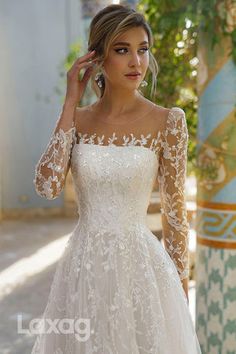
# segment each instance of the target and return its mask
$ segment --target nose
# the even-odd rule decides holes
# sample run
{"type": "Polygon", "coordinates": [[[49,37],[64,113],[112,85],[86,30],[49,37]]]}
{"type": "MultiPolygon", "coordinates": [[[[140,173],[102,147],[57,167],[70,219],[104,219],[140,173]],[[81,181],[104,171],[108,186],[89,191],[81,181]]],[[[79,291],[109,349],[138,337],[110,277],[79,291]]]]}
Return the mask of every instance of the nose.
{"type": "Polygon", "coordinates": [[[130,62],[129,65],[132,66],[139,66],[140,64],[140,58],[138,54],[139,53],[135,53],[131,54],[130,62]]]}

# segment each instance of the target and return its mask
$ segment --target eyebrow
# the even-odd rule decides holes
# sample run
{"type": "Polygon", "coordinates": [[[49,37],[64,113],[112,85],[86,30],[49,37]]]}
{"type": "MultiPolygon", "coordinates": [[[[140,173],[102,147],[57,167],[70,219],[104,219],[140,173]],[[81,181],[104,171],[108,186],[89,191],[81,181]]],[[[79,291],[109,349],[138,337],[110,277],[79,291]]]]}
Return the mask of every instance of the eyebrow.
{"type": "MultiPolygon", "coordinates": [[[[126,42],[117,42],[113,45],[115,46],[120,45],[130,46],[130,43],[126,42]]],[[[139,45],[148,44],[150,44],[146,41],[144,41],[139,44],[139,45]]]]}

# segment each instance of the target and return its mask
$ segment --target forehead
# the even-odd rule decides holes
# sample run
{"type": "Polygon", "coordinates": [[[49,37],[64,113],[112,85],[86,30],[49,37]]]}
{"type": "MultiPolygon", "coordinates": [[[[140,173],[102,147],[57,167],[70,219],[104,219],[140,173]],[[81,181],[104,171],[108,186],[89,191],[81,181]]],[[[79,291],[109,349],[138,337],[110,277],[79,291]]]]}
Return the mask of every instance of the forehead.
{"type": "Polygon", "coordinates": [[[148,36],[144,28],[140,26],[138,27],[134,27],[128,30],[121,34],[114,40],[112,44],[114,45],[119,42],[126,42],[130,44],[130,45],[135,44],[139,45],[140,43],[145,41],[148,42],[148,36]]]}

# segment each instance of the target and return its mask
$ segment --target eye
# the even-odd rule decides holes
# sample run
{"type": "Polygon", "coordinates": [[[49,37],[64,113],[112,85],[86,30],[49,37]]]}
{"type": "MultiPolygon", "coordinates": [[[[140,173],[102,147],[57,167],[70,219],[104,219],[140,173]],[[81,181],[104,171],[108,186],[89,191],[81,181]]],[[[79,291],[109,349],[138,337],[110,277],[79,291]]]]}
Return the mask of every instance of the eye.
{"type": "MultiPolygon", "coordinates": [[[[119,48],[114,50],[116,51],[116,52],[120,54],[124,54],[125,53],[121,51],[125,50],[127,53],[128,49],[126,48],[119,48]]],[[[143,52],[141,53],[144,53],[150,49],[146,47],[144,48],[140,48],[139,50],[143,52]]]]}
{"type": "Polygon", "coordinates": [[[127,48],[117,48],[119,49],[115,49],[115,52],[123,54],[121,51],[126,50],[127,52],[127,48]]]}
{"type": "Polygon", "coordinates": [[[150,49],[146,47],[147,48],[141,48],[140,50],[142,51],[143,49],[144,53],[150,49]]]}

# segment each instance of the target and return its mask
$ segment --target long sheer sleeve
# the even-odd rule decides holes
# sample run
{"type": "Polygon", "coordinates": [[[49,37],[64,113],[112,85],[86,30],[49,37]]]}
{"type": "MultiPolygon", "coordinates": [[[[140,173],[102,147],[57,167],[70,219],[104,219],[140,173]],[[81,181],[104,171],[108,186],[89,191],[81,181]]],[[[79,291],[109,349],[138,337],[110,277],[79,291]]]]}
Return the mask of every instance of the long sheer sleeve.
{"type": "MultiPolygon", "coordinates": [[[[39,196],[45,197],[50,200],[57,198],[60,194],[64,187],[65,181],[66,176],[70,166],[70,162],[72,147],[75,141],[75,137],[76,129],[73,121],[71,128],[65,131],[57,125],[53,132],[51,136],[48,144],[44,152],[36,165],[35,170],[35,177],[33,181],[35,186],[35,190],[39,196]]],[[[57,123],[60,119],[61,113],[60,114],[57,123]]]]}
{"type": "Polygon", "coordinates": [[[188,134],[185,113],[180,107],[173,107],[169,112],[161,141],[161,152],[159,160],[158,178],[160,194],[162,219],[163,236],[165,248],[175,264],[181,280],[189,276],[189,254],[188,250],[189,232],[189,225],[187,219],[187,213],[185,199],[185,185],[187,161],[187,154],[188,134]]]}

